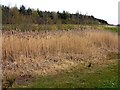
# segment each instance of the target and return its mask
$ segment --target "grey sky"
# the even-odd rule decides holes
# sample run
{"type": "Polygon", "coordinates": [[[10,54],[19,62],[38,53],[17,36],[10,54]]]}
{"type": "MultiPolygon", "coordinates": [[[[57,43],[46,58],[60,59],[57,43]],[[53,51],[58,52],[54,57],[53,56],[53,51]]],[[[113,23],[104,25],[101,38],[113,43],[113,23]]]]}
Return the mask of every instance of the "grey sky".
{"type": "Polygon", "coordinates": [[[67,11],[71,13],[76,13],[76,11],[78,11],[82,13],[82,14],[86,14],[95,16],[97,18],[103,19],[107,21],[109,22],[107,23],[114,24],[118,24],[118,1],[120,0],[0,0],[0,4],[10,6],[10,7],[15,6],[15,5],[19,7],[19,6],[23,4],[24,5],[27,7],[30,7],[35,9],[40,8],[38,9],[45,11],[43,10],[52,11],[63,11],[63,10],[67,11]]]}

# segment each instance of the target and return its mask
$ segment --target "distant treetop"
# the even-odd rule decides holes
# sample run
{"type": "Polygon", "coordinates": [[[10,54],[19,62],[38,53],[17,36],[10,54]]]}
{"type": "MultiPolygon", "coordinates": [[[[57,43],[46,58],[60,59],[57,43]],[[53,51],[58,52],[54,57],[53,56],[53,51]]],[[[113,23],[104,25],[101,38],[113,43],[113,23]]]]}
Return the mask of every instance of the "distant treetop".
{"type": "Polygon", "coordinates": [[[83,16],[80,12],[80,15],[77,11],[75,14],[71,14],[71,13],[65,11],[61,12],[57,11],[59,12],[42,11],[38,10],[40,9],[35,10],[30,8],[26,9],[27,8],[23,5],[21,5],[21,6],[18,10],[17,6],[15,10],[13,6],[13,8],[11,8],[7,6],[2,5],[1,8],[2,6],[2,14],[3,24],[13,24],[27,22],[35,24],[108,24],[107,21],[100,19],[94,18],[94,16],[84,15],[83,16]]]}

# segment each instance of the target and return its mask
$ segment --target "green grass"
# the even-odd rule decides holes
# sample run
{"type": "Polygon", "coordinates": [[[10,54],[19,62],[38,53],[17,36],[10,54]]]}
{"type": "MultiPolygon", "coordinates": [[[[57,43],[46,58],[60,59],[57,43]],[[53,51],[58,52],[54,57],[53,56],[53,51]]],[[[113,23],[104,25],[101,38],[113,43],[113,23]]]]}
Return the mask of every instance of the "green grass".
{"type": "Polygon", "coordinates": [[[96,29],[101,30],[108,30],[114,32],[118,32],[120,29],[119,27],[115,26],[111,26],[99,25],[100,26],[95,26],[96,29]]]}
{"type": "Polygon", "coordinates": [[[40,78],[33,82],[28,85],[24,86],[23,85],[21,86],[16,86],[18,87],[35,88],[117,88],[118,86],[118,67],[116,63],[112,63],[114,64],[110,64],[103,66],[105,65],[98,67],[97,65],[89,68],[88,67],[84,68],[84,69],[79,66],[68,72],[69,71],[65,71],[56,75],[52,75],[46,76],[45,77],[41,76],[40,78]]]}
{"type": "Polygon", "coordinates": [[[11,31],[9,30],[23,31],[34,31],[49,30],[82,30],[89,29],[93,30],[91,29],[100,30],[109,30],[114,32],[118,32],[118,27],[117,26],[115,27],[110,27],[103,25],[79,25],[75,24],[77,25],[73,24],[61,24],[55,25],[57,24],[49,25],[44,25],[46,24],[42,25],[36,25],[32,24],[34,25],[28,24],[19,24],[21,25],[16,24],[14,25],[3,25],[2,28],[4,32],[4,30],[7,31],[5,30],[11,31]]]}

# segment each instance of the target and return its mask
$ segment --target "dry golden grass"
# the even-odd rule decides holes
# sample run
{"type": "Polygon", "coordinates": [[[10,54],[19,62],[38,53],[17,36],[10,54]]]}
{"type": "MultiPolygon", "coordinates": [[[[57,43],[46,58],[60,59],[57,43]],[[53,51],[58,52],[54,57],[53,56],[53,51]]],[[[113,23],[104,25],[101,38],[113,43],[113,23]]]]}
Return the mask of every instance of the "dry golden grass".
{"type": "Polygon", "coordinates": [[[10,57],[12,58],[22,56],[20,55],[24,55],[26,57],[36,57],[42,54],[48,54],[46,53],[55,54],[59,52],[62,53],[72,53],[77,54],[84,53],[88,53],[92,51],[93,52],[97,51],[97,50],[102,48],[110,50],[116,50],[118,46],[118,38],[116,33],[106,32],[93,31],[89,31],[83,32],[81,31],[77,34],[72,32],[62,32],[62,34],[57,33],[53,35],[50,33],[44,33],[43,32],[44,36],[42,36],[38,34],[31,35],[27,34],[25,36],[23,32],[20,36],[19,34],[7,35],[3,34],[3,58],[10,57]],[[80,33],[80,36],[79,34],[80,33]]]}
{"type": "Polygon", "coordinates": [[[11,32],[4,32],[3,35],[2,47],[3,65],[3,73],[7,78],[7,75],[11,74],[17,74],[16,77],[20,75],[28,74],[37,75],[44,75],[48,74],[53,73],[53,74],[66,69],[69,69],[75,66],[79,63],[86,65],[89,63],[93,63],[91,64],[97,63],[102,64],[102,61],[106,59],[108,54],[112,52],[117,53],[118,51],[118,37],[117,33],[110,32],[106,31],[101,31],[93,30],[95,31],[90,30],[87,30],[83,31],[60,31],[40,32],[25,32],[27,33],[19,32],[15,32],[11,34],[11,32]]]}

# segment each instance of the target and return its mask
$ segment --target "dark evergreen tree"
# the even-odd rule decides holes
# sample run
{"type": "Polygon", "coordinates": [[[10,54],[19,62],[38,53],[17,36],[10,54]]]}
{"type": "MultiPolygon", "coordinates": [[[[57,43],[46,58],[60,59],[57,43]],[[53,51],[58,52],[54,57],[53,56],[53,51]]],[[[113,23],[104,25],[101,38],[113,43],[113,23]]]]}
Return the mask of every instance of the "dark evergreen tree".
{"type": "Polygon", "coordinates": [[[27,11],[27,15],[32,15],[32,9],[28,8],[27,11]]]}
{"type": "Polygon", "coordinates": [[[20,10],[19,10],[21,14],[25,15],[26,14],[26,10],[24,5],[23,4],[20,8],[20,10]]]}

